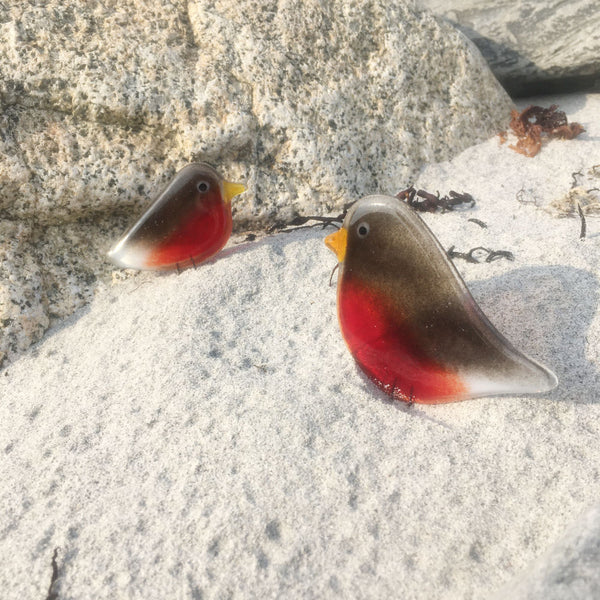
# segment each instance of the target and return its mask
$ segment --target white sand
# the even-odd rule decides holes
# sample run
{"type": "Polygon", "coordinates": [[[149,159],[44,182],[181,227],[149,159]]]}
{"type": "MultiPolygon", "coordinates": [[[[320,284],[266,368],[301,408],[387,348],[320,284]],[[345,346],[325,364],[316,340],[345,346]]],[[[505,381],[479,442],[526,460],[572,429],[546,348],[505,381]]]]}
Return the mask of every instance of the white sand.
{"type": "MultiPolygon", "coordinates": [[[[514,153],[494,139],[468,150],[452,162],[427,168],[416,185],[429,189],[468,191],[478,200],[475,209],[425,217],[444,246],[464,251],[478,245],[514,252],[515,261],[457,265],[488,317],[520,348],[555,370],[561,386],[546,397],[503,397],[408,409],[387,399],[357,370],[336,326],[335,287],[327,284],[335,259],[323,244],[324,231],[314,230],[276,236],[227,249],[218,260],[179,275],[142,274],[99,293],[92,305],[55,330],[32,352],[0,373],[0,596],[6,599],[45,598],[50,584],[52,552],[58,547],[58,579],[53,589],[62,599],[271,598],[487,598],[504,588],[516,597],[597,597],[600,592],[600,569],[589,568],[598,557],[600,470],[598,378],[600,222],[588,218],[588,239],[579,241],[579,219],[559,219],[514,197],[522,187],[543,206],[569,191],[572,172],[600,163],[600,94],[559,98],[570,119],[580,121],[588,131],[577,140],[549,142],[533,160],[514,153]],[[539,596],[539,590],[558,590],[559,581],[567,595],[539,596]],[[467,221],[480,218],[488,229],[467,221]]],[[[381,182],[381,192],[396,192],[406,182],[381,182]]]]}

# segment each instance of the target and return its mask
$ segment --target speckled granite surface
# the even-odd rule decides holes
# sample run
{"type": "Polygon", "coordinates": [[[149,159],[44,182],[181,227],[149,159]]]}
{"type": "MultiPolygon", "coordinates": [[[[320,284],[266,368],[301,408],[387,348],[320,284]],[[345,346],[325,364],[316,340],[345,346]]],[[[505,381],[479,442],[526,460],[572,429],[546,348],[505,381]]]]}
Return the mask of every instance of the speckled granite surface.
{"type": "Polygon", "coordinates": [[[446,159],[504,126],[511,103],[476,50],[451,27],[413,10],[409,2],[310,0],[299,5],[294,0],[218,1],[148,0],[26,3],[16,0],[0,4],[0,219],[4,233],[18,228],[18,240],[0,237],[0,256],[13,253],[16,243],[28,269],[16,269],[9,258],[0,267],[0,360],[15,357],[48,327],[90,300],[97,279],[107,279],[110,268],[102,254],[184,163],[199,160],[209,161],[228,177],[246,182],[249,191],[235,201],[235,227],[240,230],[268,225],[276,218],[333,210],[349,195],[388,190],[409,180],[425,162],[446,159]]]}

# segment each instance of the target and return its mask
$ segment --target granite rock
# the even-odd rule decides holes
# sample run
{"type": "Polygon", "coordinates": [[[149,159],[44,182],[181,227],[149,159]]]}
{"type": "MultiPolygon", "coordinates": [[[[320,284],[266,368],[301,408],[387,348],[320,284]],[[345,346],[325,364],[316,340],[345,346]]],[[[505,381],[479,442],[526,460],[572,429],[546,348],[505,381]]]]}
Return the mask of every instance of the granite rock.
{"type": "Polygon", "coordinates": [[[600,90],[600,6],[596,0],[551,0],[543,2],[528,0],[517,2],[510,0],[487,0],[483,2],[476,0],[417,0],[420,6],[446,18],[474,42],[487,60],[497,78],[513,96],[521,96],[562,92],[566,93],[581,90],[600,90]]]}
{"type": "MultiPolygon", "coordinates": [[[[35,281],[37,304],[20,316],[0,304],[0,319],[12,320],[2,331],[0,351],[11,356],[37,338],[46,326],[88,301],[96,280],[109,277],[111,266],[100,258],[122,230],[134,220],[174,173],[187,162],[202,160],[216,165],[227,178],[247,182],[248,192],[235,200],[234,221],[238,230],[258,227],[296,213],[321,213],[336,210],[348,201],[371,191],[391,192],[409,182],[424,163],[445,159],[504,127],[511,103],[475,48],[448,24],[440,24],[429,14],[413,10],[409,2],[308,0],[300,6],[292,0],[196,1],[136,0],[80,3],[73,0],[24,3],[14,0],[0,4],[0,107],[0,220],[21,225],[23,250],[32,266],[26,277],[35,281]],[[24,322],[37,319],[36,335],[26,335],[24,322]]],[[[4,263],[0,286],[13,286],[12,296],[20,294],[9,263],[4,263]]]]}
{"type": "Polygon", "coordinates": [[[0,365],[8,357],[29,346],[32,340],[39,339],[49,324],[47,305],[39,266],[31,252],[31,232],[24,224],[10,221],[0,221],[0,276],[2,283],[0,287],[0,325],[4,334],[0,347],[0,365]],[[5,332],[12,334],[7,336],[5,332]]]}

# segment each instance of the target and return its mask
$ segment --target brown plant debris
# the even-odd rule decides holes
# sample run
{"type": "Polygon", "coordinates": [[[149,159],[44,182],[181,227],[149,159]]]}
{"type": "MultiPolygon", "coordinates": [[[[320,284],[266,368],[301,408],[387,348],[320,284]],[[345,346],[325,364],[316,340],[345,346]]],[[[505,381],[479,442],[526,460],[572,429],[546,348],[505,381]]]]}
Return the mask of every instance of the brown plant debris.
{"type": "Polygon", "coordinates": [[[597,165],[587,168],[582,168],[578,171],[571,174],[572,182],[571,188],[564,196],[554,199],[545,209],[554,216],[561,217],[576,217],[582,213],[587,217],[600,215],[600,171],[597,165]]]}
{"type": "MultiPolygon", "coordinates": [[[[557,110],[559,105],[552,105],[548,108],[534,105],[530,105],[521,112],[513,109],[512,116],[509,126],[512,131],[517,137],[517,142],[508,147],[528,157],[534,157],[541,148],[543,141],[551,139],[573,139],[586,130],[581,124],[574,122],[569,124],[566,115],[563,111],[557,110]]],[[[506,132],[500,132],[501,144],[506,140],[506,132]]]]}
{"type": "Polygon", "coordinates": [[[554,200],[547,206],[547,211],[554,216],[561,217],[575,217],[579,214],[580,210],[586,215],[591,216],[596,216],[600,215],[600,195],[593,188],[587,190],[581,187],[574,187],[562,197],[554,200]]]}
{"type": "Polygon", "coordinates": [[[457,206],[466,205],[470,208],[475,205],[475,200],[469,193],[459,193],[451,190],[448,195],[440,197],[440,193],[434,194],[421,189],[417,190],[411,186],[395,195],[397,198],[407,203],[410,207],[419,212],[435,212],[439,210],[443,212],[453,211],[457,206]]]}

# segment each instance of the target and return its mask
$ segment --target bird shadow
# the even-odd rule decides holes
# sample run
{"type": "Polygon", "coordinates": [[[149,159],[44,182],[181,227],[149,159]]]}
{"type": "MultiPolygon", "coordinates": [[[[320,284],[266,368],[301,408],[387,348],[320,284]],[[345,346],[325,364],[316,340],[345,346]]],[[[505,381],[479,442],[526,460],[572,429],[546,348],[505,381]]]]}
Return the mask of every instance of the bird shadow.
{"type": "MultiPolygon", "coordinates": [[[[336,231],[339,227],[318,223],[313,226],[302,226],[285,230],[262,234],[254,240],[249,241],[245,240],[234,242],[234,244],[223,249],[215,258],[225,258],[240,253],[246,253],[262,246],[277,246],[282,247],[292,242],[296,242],[300,240],[305,240],[319,238],[324,240],[327,234],[336,231]]],[[[332,262],[335,261],[332,253],[332,262]]]]}
{"type": "Polygon", "coordinates": [[[473,283],[470,287],[473,295],[492,322],[518,349],[552,369],[559,379],[559,385],[548,397],[561,401],[586,404],[600,402],[599,392],[599,373],[595,364],[588,359],[588,332],[597,311],[599,294],[598,279],[590,272],[572,267],[571,266],[524,267],[494,278],[473,283]]]}
{"type": "MultiPolygon", "coordinates": [[[[326,237],[322,231],[323,227],[305,228],[298,230],[291,230],[285,233],[261,234],[254,240],[243,240],[226,247],[210,259],[196,266],[191,266],[179,271],[139,271],[127,278],[110,292],[110,302],[117,302],[120,294],[134,294],[143,286],[167,277],[178,277],[193,271],[200,275],[205,267],[236,255],[255,251],[262,247],[269,247],[280,253],[288,243],[326,237]]],[[[70,328],[91,311],[91,304],[86,304],[48,329],[39,341],[32,345],[23,355],[35,357],[39,355],[45,342],[66,329],[70,328]]],[[[0,372],[7,370],[14,361],[0,367],[0,372]]],[[[332,254],[332,267],[337,263],[332,254]]],[[[123,270],[115,267],[115,271],[123,270]]]]}

